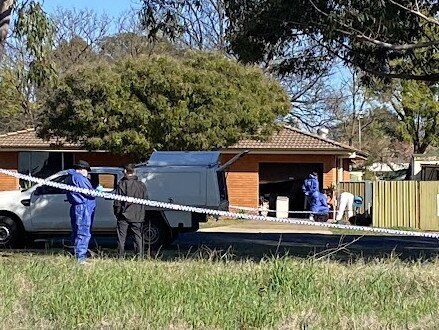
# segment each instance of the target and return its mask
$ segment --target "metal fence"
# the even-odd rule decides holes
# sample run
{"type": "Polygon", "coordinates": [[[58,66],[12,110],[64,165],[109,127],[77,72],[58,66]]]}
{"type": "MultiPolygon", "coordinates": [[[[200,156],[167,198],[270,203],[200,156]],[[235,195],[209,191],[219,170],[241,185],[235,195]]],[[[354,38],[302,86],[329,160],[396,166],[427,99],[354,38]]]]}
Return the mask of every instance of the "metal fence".
{"type": "Polygon", "coordinates": [[[361,182],[343,182],[337,187],[340,192],[341,189],[364,197],[364,207],[358,211],[361,213],[368,209],[369,204],[372,212],[373,220],[373,226],[380,227],[398,227],[411,228],[425,230],[439,230],[439,181],[378,181],[374,182],[366,181],[361,182]]]}
{"type": "Polygon", "coordinates": [[[395,227],[416,228],[420,228],[419,210],[420,206],[419,189],[420,182],[412,181],[379,181],[373,183],[373,225],[379,227],[395,227]]]}

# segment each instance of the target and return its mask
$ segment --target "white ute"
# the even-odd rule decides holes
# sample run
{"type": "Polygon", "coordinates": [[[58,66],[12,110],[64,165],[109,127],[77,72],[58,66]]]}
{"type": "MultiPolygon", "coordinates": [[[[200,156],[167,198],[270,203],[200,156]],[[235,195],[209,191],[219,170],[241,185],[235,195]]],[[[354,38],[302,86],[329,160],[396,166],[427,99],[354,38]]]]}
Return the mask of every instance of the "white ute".
{"type": "MultiPolygon", "coordinates": [[[[160,152],[154,151],[148,162],[136,166],[135,173],[147,186],[149,199],[157,201],[214,209],[228,210],[228,201],[225,172],[229,166],[248,151],[243,152],[221,166],[219,162],[220,152],[160,152]]],[[[57,188],[38,184],[25,191],[8,191],[0,192],[0,246],[11,247],[19,247],[36,238],[69,235],[71,228],[69,214],[69,204],[63,191],[57,188]]],[[[171,243],[181,232],[197,231],[200,223],[207,221],[207,215],[204,214],[155,208],[147,208],[145,219],[145,243],[155,247],[171,243]]],[[[98,198],[93,226],[93,235],[116,235],[116,220],[113,214],[113,200],[109,199],[98,198]]],[[[123,174],[122,169],[114,167],[93,167],[89,175],[93,186],[102,185],[105,192],[113,192],[123,174]]],[[[56,182],[65,183],[68,177],[67,171],[62,171],[50,176],[47,180],[56,182]]]]}

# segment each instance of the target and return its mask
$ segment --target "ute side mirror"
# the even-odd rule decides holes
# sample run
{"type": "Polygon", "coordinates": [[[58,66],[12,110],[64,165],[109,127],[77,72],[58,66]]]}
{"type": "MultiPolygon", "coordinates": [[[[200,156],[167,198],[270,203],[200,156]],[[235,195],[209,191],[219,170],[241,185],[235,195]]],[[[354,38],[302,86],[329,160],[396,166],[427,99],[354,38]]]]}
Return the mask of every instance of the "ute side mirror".
{"type": "Polygon", "coordinates": [[[44,186],[41,186],[37,187],[34,193],[35,195],[40,196],[38,195],[43,195],[44,192],[43,187],[44,186]]]}

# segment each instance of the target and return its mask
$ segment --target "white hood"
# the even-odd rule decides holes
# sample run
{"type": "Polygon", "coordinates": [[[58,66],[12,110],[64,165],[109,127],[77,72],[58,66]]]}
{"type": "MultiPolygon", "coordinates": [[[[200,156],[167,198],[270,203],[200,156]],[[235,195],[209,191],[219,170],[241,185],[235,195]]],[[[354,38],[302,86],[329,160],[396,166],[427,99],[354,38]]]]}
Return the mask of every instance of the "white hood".
{"type": "Polygon", "coordinates": [[[22,193],[22,191],[18,190],[15,190],[11,191],[0,191],[0,199],[14,199],[21,195],[22,193]]]}

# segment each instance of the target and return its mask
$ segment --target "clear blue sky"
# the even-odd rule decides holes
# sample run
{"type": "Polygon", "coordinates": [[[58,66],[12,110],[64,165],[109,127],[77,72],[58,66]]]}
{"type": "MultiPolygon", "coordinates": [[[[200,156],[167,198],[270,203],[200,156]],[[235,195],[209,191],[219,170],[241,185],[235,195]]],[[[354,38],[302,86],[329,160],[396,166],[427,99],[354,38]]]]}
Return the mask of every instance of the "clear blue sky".
{"type": "Polygon", "coordinates": [[[106,12],[109,16],[117,17],[125,11],[126,11],[133,7],[136,8],[140,8],[140,0],[41,0],[43,7],[49,14],[59,7],[71,9],[75,8],[80,9],[85,9],[83,8],[91,9],[99,13],[106,12]]]}

